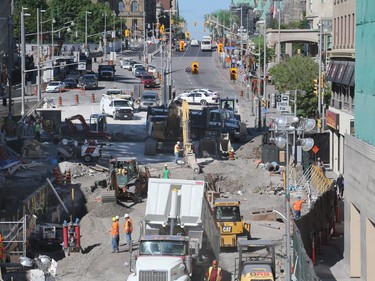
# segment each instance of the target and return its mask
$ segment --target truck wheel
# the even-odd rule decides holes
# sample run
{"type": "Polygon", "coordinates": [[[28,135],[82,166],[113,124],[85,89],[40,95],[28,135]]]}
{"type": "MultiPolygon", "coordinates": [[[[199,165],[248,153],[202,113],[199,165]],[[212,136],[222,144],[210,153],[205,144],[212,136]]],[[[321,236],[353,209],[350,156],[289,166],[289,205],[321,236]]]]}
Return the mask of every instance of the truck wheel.
{"type": "Polygon", "coordinates": [[[144,154],[147,155],[154,155],[156,154],[157,146],[157,140],[151,137],[146,138],[144,154]]]}
{"type": "Polygon", "coordinates": [[[91,155],[87,154],[83,156],[83,160],[87,163],[93,162],[93,157],[91,155]]]}
{"type": "Polygon", "coordinates": [[[113,114],[112,117],[113,115],[113,120],[116,120],[116,114],[114,112],[113,114]]]}
{"type": "Polygon", "coordinates": [[[58,155],[58,162],[65,162],[67,159],[68,158],[64,155],[60,153],[58,155]]]}

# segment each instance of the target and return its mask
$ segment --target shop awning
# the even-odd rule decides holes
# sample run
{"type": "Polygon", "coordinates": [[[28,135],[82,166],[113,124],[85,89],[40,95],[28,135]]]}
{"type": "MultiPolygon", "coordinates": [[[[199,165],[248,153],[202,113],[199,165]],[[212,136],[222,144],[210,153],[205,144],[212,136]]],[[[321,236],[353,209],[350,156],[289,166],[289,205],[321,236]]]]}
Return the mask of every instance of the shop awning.
{"type": "Polygon", "coordinates": [[[348,62],[345,73],[341,82],[341,84],[348,85],[350,85],[351,82],[353,82],[353,85],[350,86],[353,86],[354,84],[354,75],[355,63],[353,62],[348,62]]]}
{"type": "Polygon", "coordinates": [[[337,72],[334,79],[331,81],[340,84],[342,83],[342,80],[344,76],[348,62],[342,61],[341,61],[338,66],[336,72],[337,72]]]}
{"type": "Polygon", "coordinates": [[[335,76],[336,78],[337,71],[339,64],[337,61],[331,61],[330,63],[328,75],[326,76],[326,80],[329,81],[330,81],[334,82],[335,76]]]}

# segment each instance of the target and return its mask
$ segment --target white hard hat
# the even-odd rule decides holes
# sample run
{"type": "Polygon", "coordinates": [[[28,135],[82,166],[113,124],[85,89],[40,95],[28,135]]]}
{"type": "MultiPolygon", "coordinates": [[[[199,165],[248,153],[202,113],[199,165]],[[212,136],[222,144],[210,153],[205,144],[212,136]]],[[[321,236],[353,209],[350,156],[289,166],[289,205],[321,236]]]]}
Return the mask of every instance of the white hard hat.
{"type": "Polygon", "coordinates": [[[115,220],[117,220],[121,219],[120,218],[117,214],[115,218],[117,219],[115,220]]]}
{"type": "Polygon", "coordinates": [[[179,140],[178,142],[177,140],[177,144],[180,144],[179,140]]]}
{"type": "Polygon", "coordinates": [[[124,218],[128,218],[129,216],[129,214],[125,214],[124,217],[124,218]]]}

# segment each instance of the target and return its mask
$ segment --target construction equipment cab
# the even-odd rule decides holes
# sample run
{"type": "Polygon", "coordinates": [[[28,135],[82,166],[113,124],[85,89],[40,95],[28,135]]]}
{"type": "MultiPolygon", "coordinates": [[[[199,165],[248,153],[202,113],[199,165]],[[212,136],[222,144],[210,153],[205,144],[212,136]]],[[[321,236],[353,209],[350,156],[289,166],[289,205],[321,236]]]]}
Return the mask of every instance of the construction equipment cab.
{"type": "Polygon", "coordinates": [[[237,240],[247,240],[251,238],[250,231],[250,224],[243,221],[240,211],[240,201],[236,199],[222,198],[214,198],[213,205],[214,217],[218,226],[220,230],[220,247],[237,247],[237,240]]]}
{"type": "Polygon", "coordinates": [[[109,140],[113,136],[106,132],[107,128],[107,120],[105,114],[91,114],[90,117],[89,123],[87,123],[82,115],[78,114],[65,119],[65,122],[67,126],[65,129],[61,127],[62,134],[71,135],[77,137],[82,133],[85,138],[100,139],[105,139],[109,140]]]}
{"type": "Polygon", "coordinates": [[[238,262],[235,269],[236,275],[236,280],[243,281],[276,281],[275,264],[275,245],[273,241],[265,240],[244,240],[238,242],[238,253],[239,255],[238,262]]]}

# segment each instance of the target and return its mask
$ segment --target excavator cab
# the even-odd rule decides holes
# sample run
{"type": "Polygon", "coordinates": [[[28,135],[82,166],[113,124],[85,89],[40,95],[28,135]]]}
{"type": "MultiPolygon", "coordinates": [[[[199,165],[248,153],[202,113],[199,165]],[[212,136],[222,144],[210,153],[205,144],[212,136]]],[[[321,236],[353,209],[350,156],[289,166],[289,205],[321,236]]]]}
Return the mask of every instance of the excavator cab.
{"type": "Polygon", "coordinates": [[[106,115],[104,114],[91,114],[90,117],[90,131],[93,132],[106,132],[107,128],[107,124],[106,115]]]}

